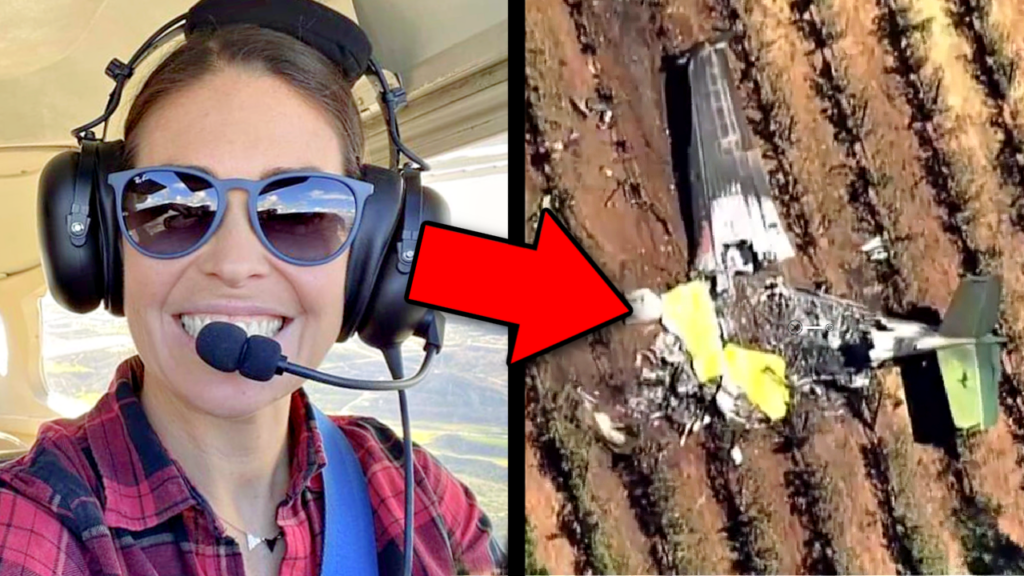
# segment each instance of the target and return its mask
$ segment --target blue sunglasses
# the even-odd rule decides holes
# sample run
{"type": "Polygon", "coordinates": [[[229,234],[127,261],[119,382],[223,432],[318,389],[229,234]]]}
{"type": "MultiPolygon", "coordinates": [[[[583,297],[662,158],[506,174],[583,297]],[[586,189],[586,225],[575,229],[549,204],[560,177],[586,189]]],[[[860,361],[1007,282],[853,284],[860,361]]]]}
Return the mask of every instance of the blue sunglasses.
{"type": "Polygon", "coordinates": [[[367,197],[373,192],[373,184],[344,176],[321,172],[286,172],[258,181],[243,179],[218,179],[205,172],[183,167],[155,166],[116,172],[108,175],[108,183],[114,188],[121,232],[135,249],[149,257],[166,259],[183,257],[200,248],[213,236],[223,219],[230,190],[238,188],[248,191],[248,209],[251,225],[264,246],[277,257],[292,264],[308,266],[324,264],[338,257],[348,248],[358,229],[367,197]]]}

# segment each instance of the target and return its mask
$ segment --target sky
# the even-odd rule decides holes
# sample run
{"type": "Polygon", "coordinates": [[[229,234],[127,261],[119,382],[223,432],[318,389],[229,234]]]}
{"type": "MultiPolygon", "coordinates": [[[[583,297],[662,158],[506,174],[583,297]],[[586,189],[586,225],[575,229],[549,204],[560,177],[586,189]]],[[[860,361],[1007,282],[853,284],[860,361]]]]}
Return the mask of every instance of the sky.
{"type": "Polygon", "coordinates": [[[448,201],[453,226],[504,238],[508,237],[507,133],[443,155],[425,159],[433,169],[423,174],[423,183],[439,192],[448,201]]]}

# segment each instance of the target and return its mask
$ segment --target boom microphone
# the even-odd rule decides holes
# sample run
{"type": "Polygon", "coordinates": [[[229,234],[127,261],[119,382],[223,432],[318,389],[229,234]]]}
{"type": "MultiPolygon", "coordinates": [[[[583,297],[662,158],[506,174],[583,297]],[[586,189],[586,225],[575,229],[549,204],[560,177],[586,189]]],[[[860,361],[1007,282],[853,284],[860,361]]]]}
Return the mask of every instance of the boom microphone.
{"type": "Polygon", "coordinates": [[[403,432],[405,489],[405,521],[403,573],[407,576],[411,574],[414,535],[412,523],[414,512],[413,487],[413,451],[405,390],[420,382],[426,375],[434,357],[440,349],[443,330],[443,317],[432,319],[424,331],[426,354],[420,369],[414,376],[404,379],[385,381],[371,381],[343,378],[291,363],[281,352],[281,346],[277,341],[260,335],[248,336],[243,328],[227,322],[211,322],[201,329],[196,340],[196,352],[210,366],[222,372],[238,372],[247,378],[259,381],[268,381],[276,375],[287,372],[304,378],[339,387],[361,390],[380,391],[398,391],[403,432]]]}
{"type": "Polygon", "coordinates": [[[407,389],[421,382],[428,372],[433,359],[437,352],[436,348],[428,343],[424,360],[419,371],[413,376],[405,379],[376,381],[351,379],[332,375],[289,362],[281,352],[281,344],[274,339],[259,335],[248,336],[243,328],[227,322],[211,322],[202,328],[196,339],[196,351],[208,365],[222,372],[238,372],[247,378],[259,381],[268,381],[275,376],[286,372],[308,379],[334,386],[365,391],[395,391],[407,389]]]}

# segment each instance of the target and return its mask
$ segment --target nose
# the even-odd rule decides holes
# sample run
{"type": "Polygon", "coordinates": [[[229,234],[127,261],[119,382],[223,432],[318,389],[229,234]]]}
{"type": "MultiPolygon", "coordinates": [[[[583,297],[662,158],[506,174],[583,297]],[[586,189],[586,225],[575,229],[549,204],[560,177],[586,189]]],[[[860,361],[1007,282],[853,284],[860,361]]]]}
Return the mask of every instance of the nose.
{"type": "Polygon", "coordinates": [[[248,214],[247,195],[244,190],[232,190],[228,192],[228,204],[219,227],[211,239],[199,252],[199,265],[202,272],[220,278],[222,282],[231,287],[240,287],[251,279],[266,275],[270,271],[269,253],[265,250],[251,225],[248,214]]]}

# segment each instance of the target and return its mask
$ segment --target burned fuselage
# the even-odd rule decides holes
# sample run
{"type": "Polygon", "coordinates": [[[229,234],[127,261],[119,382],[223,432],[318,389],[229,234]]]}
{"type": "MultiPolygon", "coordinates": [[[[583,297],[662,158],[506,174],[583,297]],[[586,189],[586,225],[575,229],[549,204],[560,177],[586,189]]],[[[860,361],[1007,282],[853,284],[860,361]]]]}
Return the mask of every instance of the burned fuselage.
{"type": "Polygon", "coordinates": [[[771,197],[770,185],[755,141],[738,98],[727,58],[727,45],[724,39],[698,44],[667,69],[667,100],[671,136],[677,164],[681,161],[685,166],[677,166],[681,208],[688,232],[692,268],[715,280],[716,290],[727,290],[731,285],[731,275],[738,273],[755,273],[769,263],[781,261],[793,256],[794,252],[771,197]],[[676,107],[684,107],[685,118],[676,107]]]}

